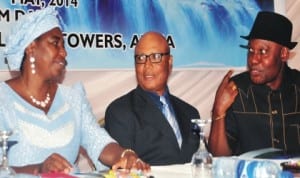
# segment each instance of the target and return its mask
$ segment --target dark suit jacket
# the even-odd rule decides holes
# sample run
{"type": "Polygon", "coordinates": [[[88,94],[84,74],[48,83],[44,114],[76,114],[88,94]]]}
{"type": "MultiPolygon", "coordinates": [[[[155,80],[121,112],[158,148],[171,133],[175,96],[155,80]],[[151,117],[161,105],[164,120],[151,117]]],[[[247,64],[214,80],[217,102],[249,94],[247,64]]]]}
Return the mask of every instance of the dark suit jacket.
{"type": "Polygon", "coordinates": [[[176,164],[190,162],[193,154],[197,149],[199,145],[199,136],[193,133],[191,119],[194,118],[200,118],[198,111],[192,106],[178,98],[170,94],[170,101],[174,109],[175,113],[181,132],[183,140],[181,150],[178,145],[175,134],[160,110],[154,103],[153,99],[143,90],[139,86],[137,88],[112,102],[108,107],[105,114],[105,127],[112,137],[118,141],[121,146],[133,149],[139,156],[142,160],[152,165],[157,165],[176,164]]]}

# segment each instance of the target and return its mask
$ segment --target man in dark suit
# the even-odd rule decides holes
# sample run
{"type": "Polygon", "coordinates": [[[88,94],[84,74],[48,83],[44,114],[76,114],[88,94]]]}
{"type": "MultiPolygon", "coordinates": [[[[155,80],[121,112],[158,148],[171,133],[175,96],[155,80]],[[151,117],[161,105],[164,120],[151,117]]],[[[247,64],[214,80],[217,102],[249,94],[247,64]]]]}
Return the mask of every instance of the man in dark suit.
{"type": "Polygon", "coordinates": [[[108,107],[105,114],[105,127],[112,137],[118,141],[121,146],[133,149],[139,156],[144,161],[152,165],[178,164],[183,163],[190,162],[193,154],[197,149],[199,145],[199,136],[193,132],[193,125],[190,120],[193,118],[200,118],[197,109],[180,99],[170,93],[167,85],[167,81],[172,69],[173,58],[170,53],[170,49],[166,40],[160,33],[154,32],[147,32],[140,39],[135,49],[135,69],[138,86],[128,93],[112,102],[108,107]]]}

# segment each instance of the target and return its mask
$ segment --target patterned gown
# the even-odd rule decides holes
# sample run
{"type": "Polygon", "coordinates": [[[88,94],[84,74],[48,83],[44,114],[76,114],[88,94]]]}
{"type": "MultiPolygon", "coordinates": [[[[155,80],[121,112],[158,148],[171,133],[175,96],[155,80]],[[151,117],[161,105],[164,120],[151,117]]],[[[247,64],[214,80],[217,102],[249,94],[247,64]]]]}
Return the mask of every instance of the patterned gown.
{"type": "Polygon", "coordinates": [[[40,163],[44,161],[47,157],[53,153],[58,153],[66,158],[73,165],[75,161],[79,150],[80,145],[84,147],[93,161],[98,170],[107,169],[98,159],[101,152],[108,143],[115,142],[107,133],[103,128],[99,127],[90,105],[86,97],[83,85],[79,83],[71,87],[59,85],[55,96],[49,96],[54,97],[53,102],[47,114],[30,104],[21,97],[4,82],[0,82],[0,130],[7,129],[13,129],[14,133],[8,140],[18,141],[10,148],[8,157],[10,166],[21,166],[40,163]]]}

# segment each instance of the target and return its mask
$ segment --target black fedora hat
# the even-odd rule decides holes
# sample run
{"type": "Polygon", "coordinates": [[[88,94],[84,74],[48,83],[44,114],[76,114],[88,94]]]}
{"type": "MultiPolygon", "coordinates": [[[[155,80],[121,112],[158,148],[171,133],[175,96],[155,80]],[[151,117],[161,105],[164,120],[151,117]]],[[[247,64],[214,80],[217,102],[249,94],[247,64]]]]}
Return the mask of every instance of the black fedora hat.
{"type": "Polygon", "coordinates": [[[292,29],[293,27],[291,21],[285,17],[279,14],[273,12],[261,11],[257,15],[251,30],[250,34],[247,36],[240,36],[243,38],[248,40],[253,39],[262,39],[272,41],[289,48],[289,49],[293,49],[297,44],[297,42],[291,42],[292,29]]]}

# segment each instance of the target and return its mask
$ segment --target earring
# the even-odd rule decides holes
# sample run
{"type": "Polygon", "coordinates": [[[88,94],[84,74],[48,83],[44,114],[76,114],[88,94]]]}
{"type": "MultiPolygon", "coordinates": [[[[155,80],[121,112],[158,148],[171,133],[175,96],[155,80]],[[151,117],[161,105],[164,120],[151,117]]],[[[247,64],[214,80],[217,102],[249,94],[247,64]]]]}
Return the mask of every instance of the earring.
{"type": "Polygon", "coordinates": [[[34,57],[30,57],[29,61],[30,60],[31,73],[34,74],[36,73],[35,66],[35,58],[34,57]]]}

